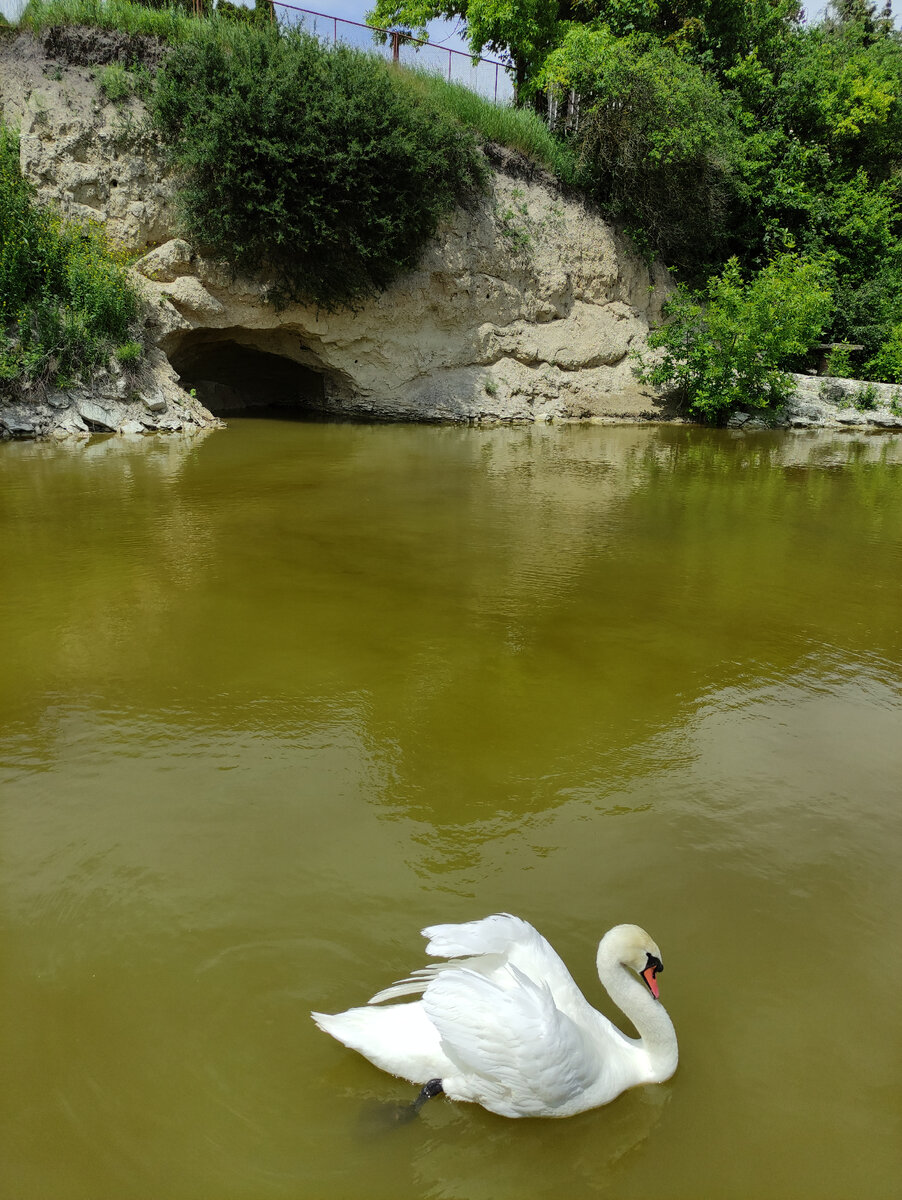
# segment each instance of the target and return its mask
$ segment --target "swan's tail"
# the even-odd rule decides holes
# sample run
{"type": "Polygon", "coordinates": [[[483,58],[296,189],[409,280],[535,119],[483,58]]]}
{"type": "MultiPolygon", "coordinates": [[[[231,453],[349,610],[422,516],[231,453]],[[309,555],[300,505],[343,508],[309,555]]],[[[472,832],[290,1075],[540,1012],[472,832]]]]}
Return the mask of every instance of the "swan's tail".
{"type": "Polygon", "coordinates": [[[421,1002],[383,1007],[366,1007],[354,1008],[338,1014],[310,1013],[319,1028],[349,1048],[359,1052],[382,1070],[420,1084],[432,1078],[442,1078],[452,1067],[442,1052],[438,1033],[425,1014],[421,1002]]]}
{"type": "Polygon", "coordinates": [[[347,1023],[343,1020],[349,1014],[345,1013],[337,1014],[326,1014],[312,1011],[311,1016],[318,1028],[345,1044],[348,1044],[343,1036],[347,1023]]]}
{"type": "Polygon", "coordinates": [[[380,1049],[395,1037],[400,1037],[404,1032],[404,1015],[397,1006],[392,1009],[353,1008],[337,1014],[311,1013],[312,1018],[319,1028],[346,1046],[363,1054],[372,1060],[374,1049],[380,1049]]]}

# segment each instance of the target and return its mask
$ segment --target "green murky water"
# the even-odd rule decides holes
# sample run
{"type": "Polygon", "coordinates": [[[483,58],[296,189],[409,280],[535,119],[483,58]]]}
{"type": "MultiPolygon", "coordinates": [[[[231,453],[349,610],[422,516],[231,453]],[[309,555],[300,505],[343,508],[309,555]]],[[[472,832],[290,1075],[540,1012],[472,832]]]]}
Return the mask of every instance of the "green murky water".
{"type": "Polygon", "coordinates": [[[902,1155],[900,1078],[902,681],[902,439],[589,427],[485,430],[243,422],[195,441],[96,439],[86,447],[0,446],[0,630],[0,992],[0,1192],[14,1200],[247,1200],[561,1197],[812,1198],[897,1196],[902,1155]],[[423,961],[419,927],[505,909],[530,918],[557,946],[591,999],[611,1013],[593,975],[595,943],[610,924],[634,920],[651,930],[667,960],[661,993],[679,1032],[682,1064],[673,1080],[567,1122],[510,1121],[438,1099],[411,1125],[377,1136],[365,1123],[369,1104],[413,1093],[315,1030],[306,1012],[356,1004],[423,961]]]}

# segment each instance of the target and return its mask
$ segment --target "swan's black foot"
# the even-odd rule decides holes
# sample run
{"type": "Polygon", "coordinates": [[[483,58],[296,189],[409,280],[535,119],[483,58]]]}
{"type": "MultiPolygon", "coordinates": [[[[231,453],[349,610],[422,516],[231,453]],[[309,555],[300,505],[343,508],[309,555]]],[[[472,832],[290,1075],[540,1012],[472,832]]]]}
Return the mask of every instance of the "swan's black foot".
{"type": "Polygon", "coordinates": [[[428,1100],[442,1094],[443,1090],[442,1081],[437,1077],[426,1082],[423,1086],[418,1096],[411,1106],[411,1116],[415,1116],[428,1100]]]}
{"type": "Polygon", "coordinates": [[[400,1104],[394,1103],[375,1103],[368,1105],[361,1111],[359,1125],[361,1134],[365,1136],[374,1136],[385,1132],[391,1128],[413,1121],[427,1100],[441,1094],[443,1090],[441,1080],[436,1078],[428,1081],[423,1087],[415,1100],[411,1103],[400,1104]]]}

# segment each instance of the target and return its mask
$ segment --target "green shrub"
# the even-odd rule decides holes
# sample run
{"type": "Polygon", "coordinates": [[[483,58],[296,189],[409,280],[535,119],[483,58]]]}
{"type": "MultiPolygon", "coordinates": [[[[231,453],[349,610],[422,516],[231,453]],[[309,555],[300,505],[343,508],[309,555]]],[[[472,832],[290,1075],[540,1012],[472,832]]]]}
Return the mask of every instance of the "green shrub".
{"type": "Polygon", "coordinates": [[[98,85],[100,89],[112,103],[118,104],[128,99],[133,93],[133,86],[128,72],[118,63],[112,63],[100,70],[97,75],[98,85]]]}
{"type": "Polygon", "coordinates": [[[128,368],[134,368],[140,361],[144,353],[144,346],[138,341],[130,340],[116,347],[115,352],[115,357],[120,364],[128,368]]]}
{"type": "Polygon", "coordinates": [[[865,364],[865,372],[869,378],[902,385],[902,321],[892,329],[888,338],[880,347],[876,355],[865,364]]]}
{"type": "Polygon", "coordinates": [[[111,252],[100,229],[64,223],[58,215],[36,204],[32,190],[19,171],[18,137],[0,123],[0,378],[69,381],[107,361],[115,346],[136,341],[134,332],[139,312],[139,301],[129,282],[123,263],[111,252]]]}
{"type": "Polygon", "coordinates": [[[735,258],[729,260],[721,274],[709,280],[705,295],[695,295],[683,286],[665,308],[666,323],[649,335],[649,346],[664,351],[656,362],[639,358],[641,379],[675,392],[691,410],[706,419],[714,419],[736,404],[764,407],[784,402],[791,390],[791,381],[784,367],[805,353],[819,338],[831,312],[831,292],[824,286],[825,267],[787,253],[778,257],[746,283],[735,258]]]}
{"type": "Polygon", "coordinates": [[[271,269],[286,298],[311,300],[327,308],[359,300],[384,288],[398,273],[413,266],[442,215],[482,186],[486,171],[473,134],[425,99],[416,99],[386,62],[342,46],[330,50],[302,31],[198,21],[194,37],[174,50],[158,73],[152,117],[182,174],[181,209],[186,235],[241,269],[271,269]]]}
{"type": "Polygon", "coordinates": [[[876,408],[878,404],[878,394],[876,386],[872,383],[868,383],[863,387],[857,390],[851,398],[852,403],[859,412],[870,411],[876,408]]]}
{"type": "Polygon", "coordinates": [[[852,366],[851,357],[852,352],[848,345],[836,344],[827,356],[826,375],[835,378],[854,378],[854,371],[852,366]]]}

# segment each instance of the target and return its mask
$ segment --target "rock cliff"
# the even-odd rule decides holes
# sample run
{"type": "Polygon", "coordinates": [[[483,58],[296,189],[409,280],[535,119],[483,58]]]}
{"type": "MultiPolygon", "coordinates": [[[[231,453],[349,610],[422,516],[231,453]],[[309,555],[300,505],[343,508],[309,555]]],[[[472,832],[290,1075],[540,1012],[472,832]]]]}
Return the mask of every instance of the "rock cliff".
{"type": "Polygon", "coordinates": [[[628,353],[642,347],[667,291],[666,273],[647,266],[616,231],[587,208],[499,152],[490,190],[477,206],[447,219],[416,269],[363,307],[330,314],[302,304],[280,309],[271,302],[266,280],[239,277],[177,237],[175,185],[136,98],[113,105],[98,85],[98,64],[116,60],[116,36],[88,30],[83,37],[50,29],[40,40],[22,32],[0,39],[0,104],[5,122],[19,126],[22,170],[44,200],[54,202],[69,216],[102,222],[113,240],[132,252],[146,251],[134,266],[148,302],[148,326],[154,348],[144,377],[133,388],[116,378],[98,380],[87,417],[78,398],[57,395],[37,410],[35,397],[25,397],[40,434],[70,427],[115,428],[131,420],[148,427],[202,424],[215,412],[272,400],[379,419],[472,421],[660,418],[668,413],[661,400],[634,380],[628,353]]]}
{"type": "MultiPolygon", "coordinates": [[[[0,436],[67,436],[99,431],[189,430],[218,424],[218,416],[260,404],[289,405],[371,419],[431,421],[628,421],[676,418],[666,401],[635,381],[629,352],[642,348],[668,294],[668,277],[661,266],[649,267],[612,226],[508,151],[486,148],[494,167],[490,189],[474,208],[450,215],[415,269],[362,307],[330,314],[305,305],[277,306],[266,280],[241,277],[178,237],[176,185],[137,98],[111,103],[100,86],[102,67],[111,63],[156,65],[163,50],[157,42],[93,29],[48,29],[40,39],[10,30],[0,32],[0,116],[20,130],[21,166],[42,200],[56,204],[69,217],[103,223],[111,239],[137,256],[133,276],[145,296],[149,353],[138,377],[115,368],[94,378],[91,386],[61,392],[36,388],[0,402],[0,436]]],[[[798,396],[779,420],[784,425],[899,426],[902,391],[882,385],[864,395],[860,385],[799,379],[798,396]]],[[[734,428],[762,427],[761,417],[739,413],[734,428]]]]}

